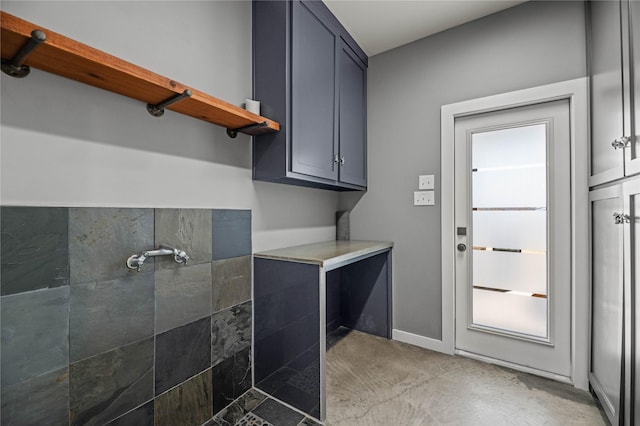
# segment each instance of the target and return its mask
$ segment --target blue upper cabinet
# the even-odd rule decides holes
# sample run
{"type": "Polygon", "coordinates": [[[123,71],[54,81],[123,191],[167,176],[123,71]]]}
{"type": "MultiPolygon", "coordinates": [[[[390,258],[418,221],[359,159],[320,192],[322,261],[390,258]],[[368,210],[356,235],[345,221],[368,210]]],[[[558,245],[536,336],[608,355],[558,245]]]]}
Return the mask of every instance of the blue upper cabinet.
{"type": "Polygon", "coordinates": [[[269,115],[281,122],[281,132],[254,137],[253,145],[253,179],[336,190],[366,190],[366,80],[367,56],[321,1],[295,1],[253,1],[254,98],[261,101],[262,114],[269,115]]]}
{"type": "Polygon", "coordinates": [[[366,187],[367,183],[367,169],[366,106],[366,79],[367,71],[358,57],[347,43],[341,39],[340,43],[339,74],[340,85],[339,96],[339,181],[344,184],[348,184],[366,187]]]}

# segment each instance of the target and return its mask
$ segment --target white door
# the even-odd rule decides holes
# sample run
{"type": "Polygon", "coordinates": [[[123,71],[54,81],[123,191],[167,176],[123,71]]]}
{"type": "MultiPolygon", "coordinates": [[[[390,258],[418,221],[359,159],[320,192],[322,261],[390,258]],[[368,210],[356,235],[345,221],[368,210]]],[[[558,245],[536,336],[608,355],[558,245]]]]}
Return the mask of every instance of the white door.
{"type": "Polygon", "coordinates": [[[569,100],[560,100],[459,118],[455,120],[455,149],[456,305],[455,345],[457,353],[498,361],[562,379],[571,377],[571,268],[570,141],[569,100]]]}

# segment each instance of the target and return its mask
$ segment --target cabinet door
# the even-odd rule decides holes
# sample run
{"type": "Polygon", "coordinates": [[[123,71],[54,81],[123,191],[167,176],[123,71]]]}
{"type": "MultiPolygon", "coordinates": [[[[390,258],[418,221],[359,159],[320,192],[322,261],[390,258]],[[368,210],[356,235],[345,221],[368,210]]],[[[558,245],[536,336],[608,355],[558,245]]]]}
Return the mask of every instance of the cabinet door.
{"type": "Polygon", "coordinates": [[[626,175],[640,174],[640,1],[635,0],[631,1],[627,0],[629,23],[629,32],[630,68],[630,90],[633,94],[632,98],[634,102],[631,113],[631,125],[630,134],[633,135],[629,149],[626,149],[626,160],[625,169],[626,175]]]}
{"type": "Polygon", "coordinates": [[[314,10],[313,2],[293,1],[292,12],[291,93],[291,171],[312,176],[336,181],[338,177],[337,148],[337,86],[336,82],[337,72],[336,54],[339,37],[336,30],[323,20],[323,16],[314,10]]]}
{"type": "Polygon", "coordinates": [[[620,185],[590,192],[589,196],[591,204],[591,336],[591,357],[589,381],[611,423],[617,425],[620,417],[621,393],[623,322],[623,227],[614,220],[614,213],[622,213],[622,202],[620,185]]]}
{"type": "Polygon", "coordinates": [[[640,282],[640,230],[640,178],[623,183],[624,213],[626,214],[625,221],[625,255],[624,264],[625,294],[629,294],[629,301],[625,306],[625,324],[632,324],[625,330],[627,344],[625,353],[626,365],[626,404],[629,408],[625,410],[625,424],[630,425],[640,424],[640,290],[638,286],[640,282]]]}
{"type": "Polygon", "coordinates": [[[340,84],[339,99],[339,132],[340,162],[339,181],[346,183],[365,187],[367,182],[366,120],[366,68],[348,45],[341,39],[339,79],[340,84]]]}
{"type": "Polygon", "coordinates": [[[613,141],[624,136],[624,126],[623,117],[624,107],[623,94],[621,28],[621,5],[619,1],[592,1],[587,3],[590,58],[589,63],[591,106],[591,148],[590,165],[591,177],[589,182],[591,186],[622,177],[624,173],[624,149],[615,149],[612,145],[613,141]]]}

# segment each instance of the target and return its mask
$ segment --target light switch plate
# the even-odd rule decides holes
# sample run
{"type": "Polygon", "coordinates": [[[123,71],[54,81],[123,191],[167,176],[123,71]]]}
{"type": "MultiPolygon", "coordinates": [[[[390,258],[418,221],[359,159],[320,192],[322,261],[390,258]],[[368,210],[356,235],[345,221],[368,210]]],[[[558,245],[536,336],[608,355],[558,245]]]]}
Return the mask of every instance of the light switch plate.
{"type": "Polygon", "coordinates": [[[419,178],[419,189],[434,189],[434,175],[420,175],[419,178]]]}
{"type": "Polygon", "coordinates": [[[414,191],[414,205],[417,206],[435,205],[435,198],[434,191],[414,191]]]}

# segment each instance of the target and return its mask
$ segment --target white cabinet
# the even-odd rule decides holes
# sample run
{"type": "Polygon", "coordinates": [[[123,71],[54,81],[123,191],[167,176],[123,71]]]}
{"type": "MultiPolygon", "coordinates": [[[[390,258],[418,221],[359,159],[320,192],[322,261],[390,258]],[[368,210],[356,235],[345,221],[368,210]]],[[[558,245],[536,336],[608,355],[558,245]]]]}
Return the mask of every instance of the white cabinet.
{"type": "Polygon", "coordinates": [[[588,69],[590,86],[590,142],[589,177],[591,212],[591,344],[589,382],[611,423],[630,425],[640,424],[640,291],[636,291],[636,283],[640,283],[638,262],[640,225],[640,177],[633,177],[640,174],[640,1],[632,0],[586,1],[587,23],[588,69]]]}
{"type": "Polygon", "coordinates": [[[590,80],[590,125],[591,135],[590,158],[590,186],[595,186],[621,178],[640,173],[640,139],[638,135],[640,127],[640,75],[640,2],[626,0],[606,1],[590,1],[586,3],[588,22],[587,28],[588,54],[588,68],[590,80]]]}
{"type": "Polygon", "coordinates": [[[590,386],[600,402],[611,424],[640,425],[640,292],[635,288],[640,282],[640,271],[638,267],[640,256],[640,178],[636,178],[605,188],[590,191],[591,255],[591,348],[589,378],[590,386]]]}

